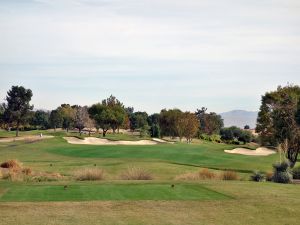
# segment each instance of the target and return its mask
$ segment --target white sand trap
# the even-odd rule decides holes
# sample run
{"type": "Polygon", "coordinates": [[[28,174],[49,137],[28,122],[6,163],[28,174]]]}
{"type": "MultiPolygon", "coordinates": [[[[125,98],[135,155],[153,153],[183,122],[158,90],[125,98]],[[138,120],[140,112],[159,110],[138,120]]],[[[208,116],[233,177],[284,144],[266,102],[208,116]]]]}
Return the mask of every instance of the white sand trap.
{"type": "Polygon", "coordinates": [[[227,153],[235,154],[239,154],[253,156],[266,156],[277,153],[274,150],[263,147],[260,147],[255,150],[252,150],[244,148],[236,148],[232,150],[223,150],[227,153]]]}
{"type": "Polygon", "coordinates": [[[0,143],[5,143],[17,141],[36,141],[46,139],[53,138],[54,136],[47,135],[43,135],[41,138],[39,135],[31,135],[29,136],[12,137],[2,138],[0,138],[0,143]]]}
{"type": "Polygon", "coordinates": [[[75,137],[65,137],[63,138],[68,141],[68,143],[73,144],[77,144],[96,145],[153,145],[157,144],[157,142],[150,140],[129,141],[113,141],[106,139],[97,138],[93,137],[89,137],[84,139],[79,139],[75,137]]]}

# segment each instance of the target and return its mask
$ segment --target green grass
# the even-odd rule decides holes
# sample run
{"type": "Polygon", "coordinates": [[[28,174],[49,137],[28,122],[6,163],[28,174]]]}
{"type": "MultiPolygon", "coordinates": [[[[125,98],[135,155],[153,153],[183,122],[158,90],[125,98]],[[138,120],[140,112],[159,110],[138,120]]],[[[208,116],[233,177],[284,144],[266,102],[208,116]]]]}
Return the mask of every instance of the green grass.
{"type": "Polygon", "coordinates": [[[51,185],[47,184],[39,185],[27,185],[23,184],[15,185],[7,185],[8,187],[0,197],[1,202],[33,202],[62,201],[78,201],[101,200],[214,200],[229,199],[229,197],[223,194],[216,192],[198,184],[176,184],[173,189],[170,184],[123,184],[91,184],[73,183],[68,185],[68,187],[65,191],[64,185],[51,185]]]}
{"type": "Polygon", "coordinates": [[[223,144],[219,144],[208,142],[203,142],[200,144],[191,144],[179,143],[171,145],[172,144],[160,144],[152,146],[100,146],[78,145],[69,145],[65,140],[59,139],[53,139],[46,143],[47,142],[40,143],[40,149],[49,153],[66,156],[84,158],[129,159],[133,159],[137,161],[148,159],[153,159],[157,161],[162,161],[177,164],[213,168],[214,169],[230,169],[242,172],[250,172],[254,170],[261,170],[266,171],[271,169],[271,165],[275,162],[278,157],[277,155],[265,156],[261,157],[230,154],[224,152],[225,149],[231,149],[237,146],[223,144]]]}
{"type": "MultiPolygon", "coordinates": [[[[100,224],[109,225],[122,225],[126,224],[135,225],[166,225],[197,225],[201,224],[210,225],[214,224],[231,225],[258,225],[262,224],[269,225],[280,225],[284,224],[291,225],[298,224],[300,219],[299,210],[300,212],[300,189],[298,185],[288,185],[269,183],[263,183],[234,181],[230,182],[226,181],[203,181],[205,182],[195,183],[195,187],[203,185],[205,187],[216,192],[223,193],[227,196],[232,196],[233,198],[223,199],[193,200],[137,200],[125,200],[119,201],[113,200],[97,201],[31,202],[0,202],[0,225],[36,225],[45,224],[68,225],[70,224],[75,225],[87,224],[92,225],[100,224]]],[[[82,183],[83,186],[91,184],[82,183]]],[[[96,183],[92,186],[97,186],[100,184],[96,183]]]]}
{"type": "MultiPolygon", "coordinates": [[[[68,144],[62,137],[66,135],[77,136],[77,133],[43,131],[43,134],[54,135],[54,138],[35,142],[17,141],[9,143],[0,143],[0,162],[10,159],[17,159],[24,163],[24,167],[29,167],[36,171],[58,172],[69,176],[64,181],[53,182],[29,183],[0,181],[0,225],[37,225],[44,224],[69,225],[90,224],[120,225],[129,224],[134,225],[147,224],[167,225],[196,224],[248,225],[257,224],[298,224],[300,220],[299,212],[300,208],[300,189],[298,185],[285,185],[266,182],[260,183],[245,181],[198,181],[194,182],[174,181],[175,176],[188,172],[194,172],[203,167],[212,168],[218,170],[230,169],[238,171],[244,179],[248,179],[249,173],[253,170],[271,171],[273,163],[280,158],[276,155],[261,157],[237,155],[224,153],[224,149],[231,149],[237,147],[232,145],[210,143],[196,140],[194,144],[160,144],[153,146],[99,146],[77,145],[68,144]],[[96,167],[105,170],[105,180],[97,182],[78,182],[73,180],[70,175],[79,168],[96,167]],[[153,174],[154,180],[148,181],[120,181],[120,174],[129,166],[141,167],[153,174]],[[70,185],[66,190],[62,187],[66,184],[70,185]],[[169,186],[175,182],[175,189],[169,186]]],[[[107,136],[113,140],[138,140],[139,136],[121,135],[107,136]]],[[[0,137],[9,136],[14,136],[14,132],[8,133],[0,130],[0,137]]],[[[21,132],[21,135],[28,135],[39,134],[40,130],[39,131],[21,132]]]]}
{"type": "MultiPolygon", "coordinates": [[[[251,173],[253,170],[272,171],[272,164],[278,160],[278,156],[276,155],[255,157],[257,156],[245,156],[225,153],[223,149],[231,149],[237,146],[222,144],[218,144],[204,141],[199,143],[191,144],[180,143],[172,144],[160,144],[152,146],[105,146],[75,145],[69,144],[62,137],[65,133],[61,131],[55,133],[47,131],[51,135],[56,134],[55,138],[40,141],[33,143],[27,143],[23,141],[17,141],[9,143],[0,143],[0,157],[2,161],[9,159],[17,159],[23,162],[27,166],[36,170],[40,170],[54,172],[59,172],[63,174],[69,174],[79,167],[88,167],[96,165],[102,168],[113,178],[117,178],[121,171],[125,169],[129,166],[139,166],[148,170],[154,175],[155,179],[172,179],[177,175],[187,172],[195,171],[203,167],[219,170],[228,169],[243,173],[251,173]],[[50,167],[50,163],[54,166],[50,167]]],[[[22,131],[20,135],[25,135],[22,131]]]]}

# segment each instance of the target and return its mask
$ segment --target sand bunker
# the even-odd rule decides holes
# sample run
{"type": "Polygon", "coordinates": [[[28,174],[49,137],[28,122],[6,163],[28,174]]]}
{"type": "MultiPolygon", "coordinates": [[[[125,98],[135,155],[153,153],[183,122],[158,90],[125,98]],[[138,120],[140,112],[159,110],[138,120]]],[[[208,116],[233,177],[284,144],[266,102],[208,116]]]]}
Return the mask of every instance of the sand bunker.
{"type": "Polygon", "coordinates": [[[74,144],[78,144],[97,145],[154,145],[158,143],[158,142],[152,140],[148,140],[130,141],[113,141],[106,139],[97,138],[93,137],[89,137],[84,139],[79,139],[75,137],[65,137],[63,138],[69,142],[67,143],[74,144]]]}
{"type": "Polygon", "coordinates": [[[277,153],[274,150],[263,147],[260,147],[255,150],[252,150],[244,148],[236,148],[232,150],[223,150],[227,153],[235,154],[239,154],[253,156],[266,156],[277,153]]]}
{"type": "Polygon", "coordinates": [[[160,143],[166,143],[173,144],[176,142],[172,142],[161,139],[157,138],[152,138],[153,141],[160,143]]]}
{"type": "Polygon", "coordinates": [[[46,139],[53,138],[53,136],[48,135],[44,135],[41,137],[38,135],[30,135],[32,136],[28,136],[14,137],[0,138],[0,143],[5,143],[17,141],[36,141],[46,139]]]}

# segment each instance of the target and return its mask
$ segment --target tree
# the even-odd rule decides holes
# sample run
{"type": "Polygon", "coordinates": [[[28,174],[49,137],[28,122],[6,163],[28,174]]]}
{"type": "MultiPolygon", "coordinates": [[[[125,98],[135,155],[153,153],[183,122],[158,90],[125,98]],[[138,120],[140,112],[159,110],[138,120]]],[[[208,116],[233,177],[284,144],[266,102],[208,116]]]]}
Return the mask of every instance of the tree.
{"type": "Polygon", "coordinates": [[[150,127],[150,133],[151,137],[153,137],[160,138],[161,134],[160,136],[161,131],[160,130],[159,121],[160,115],[157,113],[150,115],[147,120],[150,127]]]}
{"type": "Polygon", "coordinates": [[[112,116],[110,124],[113,131],[114,134],[117,129],[119,134],[119,129],[122,125],[124,123],[126,116],[126,112],[123,103],[120,102],[115,96],[111,95],[110,97],[105,100],[102,101],[102,104],[107,106],[112,112],[113,115],[112,116]]]}
{"type": "Polygon", "coordinates": [[[31,90],[30,89],[26,89],[22,86],[12,86],[11,90],[8,91],[7,94],[6,98],[7,104],[5,104],[5,108],[4,117],[6,118],[7,122],[13,125],[14,124],[16,128],[16,136],[19,136],[19,130],[20,126],[24,124],[28,119],[27,117],[31,109],[32,110],[34,105],[30,105],[30,102],[33,95],[31,90]]]}
{"type": "Polygon", "coordinates": [[[5,106],[4,108],[5,104],[3,103],[2,103],[0,105],[0,128],[3,128],[5,124],[4,116],[5,106]]]}
{"type": "Polygon", "coordinates": [[[53,130],[56,131],[56,128],[61,127],[62,127],[63,121],[63,117],[60,111],[58,110],[52,110],[50,114],[49,121],[51,127],[55,129],[53,130]]]}
{"type": "Polygon", "coordinates": [[[136,112],[132,114],[131,114],[129,118],[130,122],[130,128],[133,132],[134,131],[137,129],[146,128],[144,127],[148,126],[148,120],[147,122],[148,116],[149,115],[145,112],[136,112]]]}
{"type": "Polygon", "coordinates": [[[221,129],[224,125],[222,117],[214,112],[206,113],[207,109],[208,108],[203,107],[200,109],[196,109],[198,110],[194,113],[196,114],[199,121],[199,132],[200,134],[204,133],[209,135],[218,134],[219,134],[221,129]]]}
{"type": "Polygon", "coordinates": [[[291,168],[292,166],[293,168],[297,160],[300,149],[300,125],[299,121],[300,113],[300,87],[295,85],[288,85],[284,87],[279,86],[276,91],[266,93],[262,98],[262,104],[258,115],[256,131],[259,133],[263,144],[282,145],[286,145],[284,151],[286,158],[289,160],[291,168]]]}
{"type": "Polygon", "coordinates": [[[79,132],[81,136],[82,131],[85,127],[89,126],[91,121],[88,120],[90,120],[89,116],[88,109],[87,107],[77,106],[75,109],[75,116],[74,121],[75,129],[76,127],[79,131],[79,132]]]}
{"type": "Polygon", "coordinates": [[[88,110],[89,113],[92,119],[94,119],[95,123],[102,129],[103,133],[102,132],[104,138],[105,137],[107,132],[111,127],[111,123],[114,115],[113,114],[112,110],[106,105],[99,103],[92,105],[88,110]]]}
{"type": "Polygon", "coordinates": [[[47,129],[49,126],[49,119],[50,115],[49,112],[41,110],[37,110],[36,112],[35,110],[31,123],[31,125],[35,126],[38,129],[47,129]]]}
{"type": "Polygon", "coordinates": [[[86,122],[86,128],[88,129],[89,135],[90,137],[91,135],[91,133],[94,127],[95,129],[96,125],[96,124],[94,120],[89,117],[87,121],[86,122]]]}
{"type": "Polygon", "coordinates": [[[187,141],[187,143],[191,143],[192,139],[197,133],[199,125],[199,121],[197,117],[194,113],[186,112],[185,113],[181,113],[177,119],[176,124],[177,132],[181,141],[182,137],[185,137],[187,141]]]}
{"type": "Polygon", "coordinates": [[[182,113],[182,111],[178,109],[172,109],[168,110],[164,109],[160,111],[159,124],[161,131],[161,135],[164,136],[170,136],[173,138],[177,136],[178,136],[178,130],[176,124],[178,120],[178,119],[182,113]]]}
{"type": "Polygon", "coordinates": [[[235,126],[233,126],[226,128],[222,128],[220,132],[221,138],[222,140],[227,141],[239,141],[245,143],[243,144],[251,142],[253,138],[253,136],[250,131],[244,130],[241,129],[235,126]]]}
{"type": "Polygon", "coordinates": [[[75,110],[77,106],[71,106],[68,104],[63,104],[57,109],[61,114],[63,119],[62,128],[66,129],[67,133],[69,130],[70,129],[74,127],[75,114],[75,110]]]}

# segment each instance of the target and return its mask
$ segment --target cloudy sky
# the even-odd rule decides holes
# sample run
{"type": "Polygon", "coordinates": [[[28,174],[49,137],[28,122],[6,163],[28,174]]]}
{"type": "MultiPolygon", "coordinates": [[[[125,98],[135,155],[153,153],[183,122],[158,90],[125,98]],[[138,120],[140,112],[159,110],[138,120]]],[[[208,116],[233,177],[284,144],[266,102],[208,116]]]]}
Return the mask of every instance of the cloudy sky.
{"type": "Polygon", "coordinates": [[[258,110],[261,96],[267,91],[288,83],[300,84],[300,0],[138,0],[0,0],[0,92],[1,102],[5,97],[7,90],[13,85],[22,85],[34,92],[33,102],[36,108],[51,109],[63,103],[87,105],[97,102],[111,94],[115,95],[128,106],[134,106],[136,110],[145,110],[150,113],[165,108],[180,108],[184,110],[194,110],[202,106],[208,107],[209,111],[221,112],[235,109],[258,110]]]}

